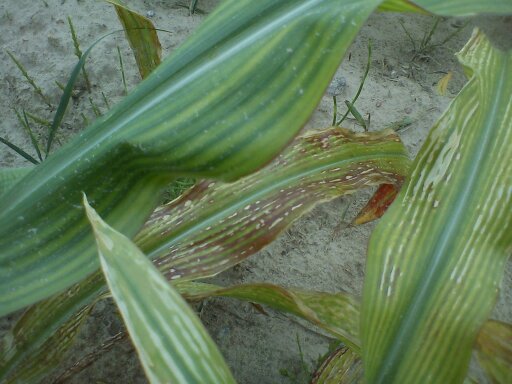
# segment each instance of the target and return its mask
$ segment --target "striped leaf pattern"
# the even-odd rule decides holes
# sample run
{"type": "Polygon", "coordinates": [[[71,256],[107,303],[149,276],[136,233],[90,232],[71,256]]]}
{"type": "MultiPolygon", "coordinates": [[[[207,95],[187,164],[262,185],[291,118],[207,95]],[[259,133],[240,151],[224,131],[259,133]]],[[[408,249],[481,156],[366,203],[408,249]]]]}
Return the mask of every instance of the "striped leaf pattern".
{"type": "Polygon", "coordinates": [[[83,214],[80,193],[85,192],[103,217],[122,233],[133,237],[156,206],[160,190],[175,177],[187,175],[199,178],[217,178],[233,180],[258,169],[278,153],[306,122],[337,68],[346,50],[362,24],[378,4],[379,0],[354,1],[344,0],[260,0],[230,0],[222,3],[193,36],[119,104],[85,131],[37,167],[0,199],[0,316],[56,293],[84,278],[98,268],[92,234],[83,214]]]}
{"type": "Polygon", "coordinates": [[[320,366],[314,374],[312,379],[311,384],[353,384],[362,382],[363,378],[363,366],[362,361],[359,355],[355,353],[349,348],[344,346],[340,346],[327,356],[320,366]]]}
{"type": "Polygon", "coordinates": [[[382,11],[401,12],[426,13],[430,13],[441,16],[448,16],[457,17],[474,15],[479,14],[490,14],[503,15],[512,14],[512,2],[509,0],[494,0],[490,1],[472,0],[385,0],[380,4],[378,9],[382,11]]]}
{"type": "Polygon", "coordinates": [[[214,383],[224,384],[235,382],[220,353],[197,316],[180,295],[167,281],[138,248],[127,238],[106,224],[88,204],[84,195],[84,205],[95,234],[101,266],[113,297],[119,309],[150,383],[214,383]]]}
{"type": "Polygon", "coordinates": [[[491,383],[502,384],[509,383],[512,379],[512,325],[493,320],[486,322],[479,332],[476,342],[477,357],[480,364],[484,369],[491,383]]]}
{"type": "Polygon", "coordinates": [[[481,32],[475,31],[471,39],[458,55],[471,79],[433,128],[414,163],[410,178],[372,235],[368,253],[361,322],[361,332],[366,379],[370,383],[384,383],[463,382],[477,332],[492,310],[512,245],[512,54],[495,49],[481,32]]]}
{"type": "MultiPolygon", "coordinates": [[[[409,168],[409,162],[403,146],[392,131],[363,134],[353,134],[339,127],[311,132],[299,137],[273,162],[256,173],[232,183],[217,183],[209,188],[211,182],[201,183],[187,194],[156,211],[137,239],[137,243],[169,277],[181,275],[180,281],[204,277],[223,270],[253,254],[262,246],[269,243],[294,220],[322,201],[351,192],[356,189],[384,182],[400,183],[409,168]],[[270,231],[262,226],[255,228],[260,221],[274,222],[282,216],[279,227],[270,231]],[[297,200],[288,210],[279,210],[280,206],[286,206],[288,197],[292,195],[304,202],[299,208],[297,200]],[[242,229],[247,221],[252,225],[251,232],[242,229]],[[231,232],[244,235],[234,242],[231,232]],[[250,235],[253,243],[241,240],[250,235]],[[259,218],[251,221],[249,213],[259,218]],[[190,252],[194,247],[199,251],[195,254],[190,252]],[[210,250],[210,254],[205,256],[205,248],[210,250]],[[253,206],[252,210],[245,209],[249,204],[253,206]],[[213,197],[217,204],[210,203],[213,197]],[[257,210],[258,205],[266,208],[257,210]],[[182,266],[177,275],[178,265],[182,266]]],[[[53,332],[67,334],[66,323],[75,313],[98,298],[106,289],[101,272],[97,272],[85,280],[75,285],[62,294],[34,305],[20,320],[30,325],[29,337],[15,339],[16,354],[0,357],[0,381],[5,373],[14,369],[40,350],[51,348],[46,342],[53,332]]],[[[352,336],[345,336],[345,340],[351,340],[352,336]]]]}
{"type": "Polygon", "coordinates": [[[14,382],[18,381],[39,383],[42,377],[58,365],[73,342],[76,334],[96,302],[102,298],[106,291],[105,282],[101,270],[60,294],[54,296],[28,308],[21,316],[10,331],[3,336],[3,350],[0,350],[0,382],[14,382]]]}
{"type": "Polygon", "coordinates": [[[414,3],[428,11],[434,14],[442,16],[456,16],[454,17],[469,16],[479,14],[504,14],[502,15],[512,14],[512,1],[508,0],[494,0],[490,1],[472,0],[413,0],[414,3]]]}
{"type": "Polygon", "coordinates": [[[152,215],[140,233],[135,237],[135,241],[141,248],[171,279],[184,278],[190,280],[214,275],[238,263],[271,242],[296,219],[320,203],[365,187],[386,183],[399,185],[408,168],[409,164],[405,149],[396,134],[391,130],[376,133],[356,134],[340,128],[332,128],[306,134],[293,142],[286,151],[267,167],[234,183],[202,182],[177,200],[157,209],[152,215]]]}

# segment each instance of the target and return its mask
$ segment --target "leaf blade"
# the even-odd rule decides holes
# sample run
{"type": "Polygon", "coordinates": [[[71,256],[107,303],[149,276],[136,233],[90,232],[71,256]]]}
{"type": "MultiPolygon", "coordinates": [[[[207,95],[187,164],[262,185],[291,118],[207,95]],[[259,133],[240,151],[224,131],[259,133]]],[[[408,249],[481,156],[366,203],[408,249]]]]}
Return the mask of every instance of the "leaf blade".
{"type": "Polygon", "coordinates": [[[367,380],[372,382],[415,381],[461,382],[465,374],[476,334],[492,308],[512,241],[511,195],[507,190],[511,184],[511,162],[512,81],[508,69],[512,62],[511,54],[497,51],[480,32],[476,32],[458,56],[473,76],[433,129],[414,164],[411,178],[372,235],[369,251],[363,299],[362,334],[367,380]],[[454,356],[452,348],[457,348],[458,354],[454,356]]]}
{"type": "Polygon", "coordinates": [[[119,309],[136,348],[147,376],[152,383],[178,382],[182,383],[206,381],[213,383],[234,383],[232,376],[220,353],[194,312],[137,247],[128,239],[106,224],[89,205],[84,195],[84,205],[95,234],[102,269],[115,301],[119,309]]]}

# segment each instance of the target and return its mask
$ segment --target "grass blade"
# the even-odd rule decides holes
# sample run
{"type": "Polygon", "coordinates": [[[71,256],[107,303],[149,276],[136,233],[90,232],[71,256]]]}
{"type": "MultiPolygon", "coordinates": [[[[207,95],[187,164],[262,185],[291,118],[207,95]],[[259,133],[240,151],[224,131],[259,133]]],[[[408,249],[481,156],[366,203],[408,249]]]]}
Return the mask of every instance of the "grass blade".
{"type": "Polygon", "coordinates": [[[372,383],[407,382],[463,382],[476,336],[492,309],[512,244],[512,195],[510,191],[512,171],[512,51],[502,52],[494,48],[481,32],[477,31],[459,54],[459,59],[472,77],[432,130],[414,163],[410,178],[373,233],[370,242],[363,299],[362,323],[363,356],[367,381],[372,383]]]}
{"type": "Polygon", "coordinates": [[[122,316],[148,378],[153,383],[190,383],[203,382],[215,384],[234,383],[234,379],[216,346],[197,316],[175,289],[170,286],[165,279],[139,249],[128,239],[103,222],[83,196],[87,214],[95,233],[102,269],[113,296],[122,316]]]}
{"type": "Polygon", "coordinates": [[[371,66],[371,54],[372,50],[371,46],[371,42],[369,39],[368,44],[368,56],[367,63],[364,74],[359,87],[352,101],[344,101],[348,108],[346,112],[342,117],[337,123],[337,125],[341,125],[341,123],[345,120],[350,112],[358,121],[362,126],[366,128],[366,124],[363,119],[359,113],[355,108],[355,103],[360,95],[362,90],[368,74],[371,66]]]}
{"type": "Polygon", "coordinates": [[[27,153],[19,147],[5,139],[1,137],[0,138],[0,142],[4,144],[13,150],[21,156],[30,162],[36,165],[40,163],[33,157],[27,153]]]}

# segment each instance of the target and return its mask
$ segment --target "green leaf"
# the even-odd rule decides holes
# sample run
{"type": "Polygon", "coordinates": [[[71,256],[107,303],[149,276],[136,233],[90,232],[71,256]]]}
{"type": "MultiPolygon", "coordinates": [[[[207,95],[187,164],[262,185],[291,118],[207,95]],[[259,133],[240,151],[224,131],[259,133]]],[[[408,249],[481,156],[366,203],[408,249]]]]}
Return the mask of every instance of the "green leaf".
{"type": "Polygon", "coordinates": [[[409,163],[404,147],[395,133],[390,130],[375,133],[355,134],[341,128],[333,128],[310,132],[296,139],[275,161],[265,168],[234,183],[202,182],[176,200],[156,210],[140,233],[135,237],[135,241],[148,256],[155,261],[161,270],[166,272],[170,279],[192,279],[209,277],[227,269],[253,254],[271,242],[295,220],[318,204],[363,188],[384,183],[400,184],[408,169],[409,163]]]}
{"type": "Polygon", "coordinates": [[[320,292],[309,292],[298,289],[287,289],[271,284],[246,284],[225,288],[209,284],[190,282],[181,282],[175,286],[184,297],[190,300],[199,300],[214,296],[234,298],[266,305],[274,309],[290,313],[303,318],[316,325],[326,330],[358,352],[360,343],[358,338],[359,324],[359,301],[353,296],[343,292],[335,294],[320,292]]]}
{"type": "Polygon", "coordinates": [[[17,168],[0,168],[0,197],[9,190],[20,180],[28,173],[31,171],[32,167],[21,167],[17,168]]]}
{"type": "Polygon", "coordinates": [[[138,248],[127,238],[106,224],[89,205],[84,195],[84,205],[95,235],[102,268],[113,297],[119,309],[148,378],[153,383],[234,383],[234,380],[218,349],[199,319],[177,291],[168,284],[166,280],[138,248]]]}
{"type": "Polygon", "coordinates": [[[355,353],[349,348],[344,346],[340,346],[327,356],[321,365],[313,375],[311,384],[350,384],[362,382],[363,378],[363,366],[362,361],[359,355],[355,353]]]}
{"type": "Polygon", "coordinates": [[[509,383],[512,376],[512,325],[492,320],[486,322],[480,331],[476,341],[477,359],[486,372],[492,383],[497,383],[504,384],[509,383]]]}
{"type": "Polygon", "coordinates": [[[118,105],[22,179],[15,190],[4,194],[0,200],[0,316],[6,314],[63,290],[96,270],[99,264],[94,254],[92,234],[84,217],[80,202],[82,191],[86,193],[104,218],[122,233],[133,237],[156,206],[160,190],[173,179],[180,176],[234,180],[259,168],[277,154],[306,122],[319,100],[361,25],[378,4],[378,0],[359,2],[333,0],[239,1],[224,1],[192,37],[118,105]]]}
{"type": "Polygon", "coordinates": [[[141,76],[144,80],[160,63],[161,59],[161,47],[155,27],[151,20],[129,9],[118,0],[105,0],[114,6],[119,19],[124,28],[125,34],[132,50],[141,76]]]}
{"type": "Polygon", "coordinates": [[[512,1],[508,0],[493,0],[489,1],[475,0],[390,0],[386,0],[377,8],[381,11],[402,12],[409,12],[425,14],[431,13],[443,16],[453,16],[457,17],[468,16],[479,14],[490,14],[507,15],[512,14],[512,1]]]}
{"type": "Polygon", "coordinates": [[[458,56],[472,77],[432,130],[414,163],[410,178],[402,188],[401,192],[372,234],[368,254],[363,300],[361,332],[366,379],[370,383],[445,382],[455,383],[463,381],[478,330],[487,318],[494,305],[506,262],[512,246],[512,69],[512,52],[502,52],[494,48],[480,31],[476,31],[458,56]]]}
{"type": "Polygon", "coordinates": [[[470,16],[480,14],[488,14],[507,15],[512,14],[512,1],[508,0],[493,0],[489,1],[475,0],[413,0],[417,5],[431,13],[443,16],[456,16],[454,17],[470,16]]]}

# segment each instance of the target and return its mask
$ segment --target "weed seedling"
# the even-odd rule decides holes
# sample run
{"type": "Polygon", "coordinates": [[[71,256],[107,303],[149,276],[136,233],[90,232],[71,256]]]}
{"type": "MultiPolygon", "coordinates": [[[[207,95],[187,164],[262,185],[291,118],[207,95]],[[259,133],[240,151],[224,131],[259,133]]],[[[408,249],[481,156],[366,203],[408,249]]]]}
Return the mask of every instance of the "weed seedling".
{"type": "MultiPolygon", "coordinates": [[[[364,123],[364,120],[356,109],[355,104],[362,90],[371,66],[371,42],[369,39],[368,44],[368,58],[367,63],[363,77],[357,92],[352,101],[345,100],[345,104],[347,105],[347,110],[340,120],[335,124],[339,126],[347,117],[350,112],[357,121],[357,118],[353,111],[358,113],[356,113],[364,123]]],[[[366,128],[366,122],[361,125],[366,128]]]]}
{"type": "Polygon", "coordinates": [[[128,93],[125,75],[123,62],[122,57],[119,46],[117,46],[118,57],[119,59],[120,68],[124,90],[125,95],[129,94],[128,93]]]}
{"type": "Polygon", "coordinates": [[[6,52],[16,65],[30,85],[32,86],[34,90],[48,106],[51,110],[53,107],[49,98],[45,95],[40,87],[36,84],[34,80],[28,73],[24,67],[19,60],[17,60],[15,56],[9,51],[6,51],[6,52]]]}
{"type": "MultiPolygon", "coordinates": [[[[83,54],[80,48],[78,39],[73,25],[70,16],[67,17],[67,18],[70,29],[73,42],[75,50],[75,54],[78,58],[79,60],[81,59],[83,54]]],[[[90,94],[91,90],[91,87],[89,79],[84,65],[83,67],[82,65],[82,73],[84,77],[86,84],[87,89],[90,94]]]]}

